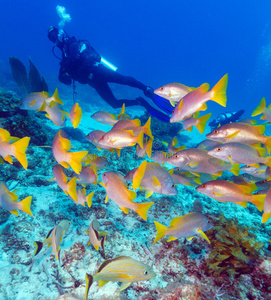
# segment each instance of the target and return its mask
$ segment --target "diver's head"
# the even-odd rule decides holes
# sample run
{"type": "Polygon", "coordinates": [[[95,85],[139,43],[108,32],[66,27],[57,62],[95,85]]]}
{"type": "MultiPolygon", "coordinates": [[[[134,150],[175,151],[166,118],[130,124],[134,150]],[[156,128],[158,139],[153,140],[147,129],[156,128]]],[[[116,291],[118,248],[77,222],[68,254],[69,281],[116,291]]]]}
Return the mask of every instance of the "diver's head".
{"type": "Polygon", "coordinates": [[[52,26],[50,26],[48,30],[48,36],[49,40],[53,42],[54,43],[56,43],[58,41],[58,37],[59,31],[56,27],[52,26]]]}

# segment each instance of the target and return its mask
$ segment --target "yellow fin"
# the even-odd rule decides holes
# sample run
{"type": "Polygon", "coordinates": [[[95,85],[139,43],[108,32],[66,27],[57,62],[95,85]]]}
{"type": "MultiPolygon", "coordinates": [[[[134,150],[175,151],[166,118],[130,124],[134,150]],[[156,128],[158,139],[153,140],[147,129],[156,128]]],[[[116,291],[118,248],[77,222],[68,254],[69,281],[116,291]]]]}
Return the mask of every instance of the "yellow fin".
{"type": "Polygon", "coordinates": [[[177,218],[172,219],[170,223],[170,227],[173,227],[177,225],[183,217],[175,217],[177,218]]]}
{"type": "Polygon", "coordinates": [[[154,203],[155,202],[150,202],[146,203],[140,203],[136,204],[138,205],[136,210],[135,210],[137,214],[141,216],[146,222],[147,218],[147,213],[149,209],[154,203]]]}
{"type": "Polygon", "coordinates": [[[154,220],[155,227],[156,225],[157,234],[155,239],[153,243],[154,244],[159,240],[165,236],[166,234],[166,230],[169,228],[165,226],[155,221],[154,220]]]}
{"type": "Polygon", "coordinates": [[[17,210],[15,209],[16,210],[11,210],[10,213],[11,213],[18,216],[19,214],[17,210]]]}
{"type": "Polygon", "coordinates": [[[130,286],[131,282],[122,282],[119,290],[121,291],[126,289],[126,288],[130,286]]]}
{"type": "Polygon", "coordinates": [[[236,131],[232,134],[225,137],[229,140],[231,140],[237,136],[237,134],[241,131],[239,130],[236,131]]]}
{"type": "Polygon", "coordinates": [[[77,197],[76,184],[76,177],[74,177],[68,182],[67,187],[67,192],[74,201],[77,201],[77,197]]]}
{"type": "Polygon", "coordinates": [[[153,186],[156,187],[161,187],[161,184],[156,176],[152,176],[153,182],[153,186]]]}
{"type": "Polygon", "coordinates": [[[27,197],[21,201],[20,202],[20,206],[21,206],[20,210],[21,210],[33,217],[33,215],[30,208],[32,199],[32,196],[28,196],[30,197],[27,197]]]}
{"type": "Polygon", "coordinates": [[[145,198],[149,198],[153,193],[153,191],[149,191],[149,190],[145,192],[145,198]]]}
{"type": "Polygon", "coordinates": [[[271,217],[271,212],[266,213],[265,211],[262,216],[262,223],[266,223],[269,218],[271,217]]]}
{"type": "Polygon", "coordinates": [[[196,127],[201,134],[203,134],[203,132],[204,132],[207,121],[210,119],[211,115],[211,113],[208,114],[203,116],[198,119],[198,123],[197,123],[196,127]]]}
{"type": "Polygon", "coordinates": [[[199,110],[202,111],[208,110],[206,109],[208,108],[206,103],[204,103],[200,108],[199,110]]]}
{"type": "Polygon", "coordinates": [[[25,137],[12,144],[13,145],[15,149],[15,153],[14,155],[16,158],[26,170],[28,165],[28,164],[25,152],[26,152],[30,139],[30,137],[25,137]]]}
{"type": "Polygon", "coordinates": [[[258,105],[254,111],[253,111],[251,116],[253,117],[263,113],[266,107],[266,104],[265,97],[263,97],[258,105]]]}
{"type": "Polygon", "coordinates": [[[212,95],[211,100],[219,104],[224,107],[226,107],[227,97],[226,93],[228,82],[228,74],[225,74],[217,83],[212,89],[213,90],[209,91],[213,93],[213,97],[212,95]]]}
{"type": "Polygon", "coordinates": [[[210,243],[210,241],[204,232],[200,229],[198,229],[197,234],[203,238],[209,243],[210,243]]]}
{"type": "Polygon", "coordinates": [[[172,236],[171,235],[167,241],[168,242],[173,241],[179,238],[172,236]]]}
{"type": "Polygon", "coordinates": [[[106,196],[105,201],[105,203],[107,203],[109,198],[107,194],[106,196]]]}
{"type": "Polygon", "coordinates": [[[125,207],[121,207],[119,206],[120,209],[126,214],[130,213],[129,212],[129,208],[125,207]]]}
{"type": "Polygon", "coordinates": [[[99,287],[101,287],[108,283],[108,281],[104,280],[99,280],[99,287]]]}
{"type": "Polygon", "coordinates": [[[69,164],[76,174],[79,174],[81,171],[82,167],[81,162],[84,157],[88,154],[88,151],[80,151],[78,152],[70,152],[70,161],[68,162],[69,164]]]}
{"type": "Polygon", "coordinates": [[[143,161],[138,168],[133,177],[133,183],[132,188],[135,190],[140,186],[142,178],[144,177],[145,172],[147,165],[147,161],[143,161]]]}
{"type": "Polygon", "coordinates": [[[235,203],[243,207],[247,207],[247,202],[244,201],[242,202],[235,203]]]}

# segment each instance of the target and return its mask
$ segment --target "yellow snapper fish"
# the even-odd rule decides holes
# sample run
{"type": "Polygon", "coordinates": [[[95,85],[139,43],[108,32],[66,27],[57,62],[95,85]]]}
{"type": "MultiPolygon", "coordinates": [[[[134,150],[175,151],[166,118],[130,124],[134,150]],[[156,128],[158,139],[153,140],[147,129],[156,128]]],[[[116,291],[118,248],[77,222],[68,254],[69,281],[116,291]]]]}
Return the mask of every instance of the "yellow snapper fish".
{"type": "Polygon", "coordinates": [[[185,149],[185,145],[182,146],[178,146],[177,148],[177,146],[179,142],[177,136],[175,136],[175,138],[174,136],[168,145],[168,151],[169,153],[173,153],[173,154],[182,150],[185,149]]]}
{"type": "Polygon", "coordinates": [[[253,112],[251,116],[253,117],[259,115],[259,114],[263,114],[260,119],[265,120],[269,122],[271,122],[271,103],[267,108],[266,106],[266,102],[265,97],[263,97],[260,102],[256,109],[253,112]]]}
{"type": "Polygon", "coordinates": [[[86,159],[84,161],[86,166],[89,165],[93,166],[94,167],[96,166],[97,169],[100,169],[109,167],[109,163],[106,157],[102,157],[94,154],[87,154],[86,159]]]}
{"type": "Polygon", "coordinates": [[[174,107],[177,102],[178,102],[186,95],[190,92],[196,88],[189,87],[184,85],[180,83],[175,82],[173,83],[166,84],[154,90],[154,93],[168,100],[174,107]]]}
{"type": "Polygon", "coordinates": [[[13,160],[11,156],[14,156],[21,164],[26,170],[28,165],[28,164],[25,152],[26,152],[30,139],[30,137],[25,137],[21,139],[14,137],[10,136],[10,133],[6,130],[2,128],[0,128],[0,156],[2,156],[4,160],[10,163],[11,164],[13,164],[13,160]]]}
{"type": "Polygon", "coordinates": [[[78,180],[78,183],[84,186],[88,184],[97,184],[98,177],[97,173],[97,169],[96,165],[92,166],[83,166],[81,172],[76,176],[78,180]]]}
{"type": "Polygon", "coordinates": [[[211,113],[208,114],[201,117],[197,117],[197,114],[195,114],[189,118],[184,120],[182,124],[183,124],[183,130],[186,130],[191,132],[193,128],[193,126],[197,128],[200,133],[203,134],[207,122],[210,118],[211,117],[211,113]]]}
{"type": "Polygon", "coordinates": [[[127,189],[123,183],[121,178],[119,177],[117,173],[113,172],[106,172],[102,174],[102,178],[103,182],[99,183],[106,189],[107,196],[106,197],[106,203],[109,198],[118,205],[121,210],[128,215],[130,209],[134,210],[138,214],[146,221],[147,219],[147,213],[148,209],[152,206],[154,202],[144,203],[136,203],[132,201],[136,198],[136,193],[133,191],[127,189]]]}
{"type": "Polygon", "coordinates": [[[100,246],[103,250],[104,252],[104,246],[106,235],[109,233],[102,231],[100,231],[100,223],[96,220],[92,220],[91,225],[90,223],[89,230],[87,231],[85,230],[89,237],[88,247],[91,243],[98,252],[100,246]]]}
{"type": "Polygon", "coordinates": [[[34,242],[35,248],[34,255],[36,256],[42,249],[44,245],[48,245],[48,249],[51,245],[56,258],[56,260],[60,259],[60,253],[61,249],[60,248],[60,243],[62,242],[63,236],[65,233],[69,228],[71,224],[71,222],[67,220],[62,220],[51,230],[48,233],[46,238],[43,242],[37,241],[34,242]]]}
{"type": "Polygon", "coordinates": [[[46,112],[45,116],[49,119],[55,124],[53,125],[59,126],[61,127],[65,125],[66,119],[66,115],[69,116],[69,114],[63,110],[59,103],[54,102],[56,101],[51,101],[50,104],[48,104],[44,101],[43,105],[42,106],[38,111],[46,112]]]}
{"type": "Polygon", "coordinates": [[[210,100],[215,102],[225,107],[227,100],[226,92],[228,81],[228,74],[225,74],[213,88],[209,92],[209,84],[205,83],[200,86],[189,93],[182,98],[176,106],[170,119],[170,123],[180,122],[188,118],[198,111],[203,111],[207,109],[206,102],[210,100]]]}
{"type": "Polygon", "coordinates": [[[120,256],[113,259],[104,261],[100,267],[95,275],[86,274],[86,287],[85,300],[87,300],[88,296],[89,289],[94,281],[99,281],[99,287],[101,287],[110,281],[115,282],[122,282],[120,287],[120,291],[126,289],[132,282],[136,282],[150,279],[155,277],[156,275],[152,269],[152,268],[145,264],[130,257],[126,256],[120,256]]]}
{"type": "Polygon", "coordinates": [[[17,210],[20,210],[28,214],[33,217],[33,215],[30,208],[32,199],[32,195],[18,202],[18,196],[13,192],[9,191],[5,183],[4,182],[0,182],[0,206],[4,209],[15,215],[19,215],[17,210]]]}
{"type": "Polygon", "coordinates": [[[148,136],[151,138],[153,138],[153,137],[150,126],[151,126],[151,117],[149,117],[149,118],[145,125],[141,126],[141,122],[139,119],[129,120],[123,119],[125,120],[119,120],[112,128],[112,130],[116,129],[127,130],[132,130],[134,135],[137,136],[142,131],[148,136]]]}
{"type": "Polygon", "coordinates": [[[181,217],[177,217],[172,220],[169,228],[155,221],[154,222],[157,230],[157,234],[153,244],[165,236],[170,235],[169,239],[166,241],[169,242],[175,240],[179,238],[187,238],[187,240],[191,240],[195,235],[202,237],[210,243],[209,239],[204,232],[207,231],[213,227],[214,223],[202,214],[197,212],[192,212],[188,214],[181,217]]]}
{"type": "Polygon", "coordinates": [[[125,179],[133,182],[133,189],[136,190],[139,186],[146,190],[145,198],[147,198],[153,194],[151,193],[157,193],[167,195],[177,195],[177,191],[170,173],[163,167],[156,163],[148,163],[147,161],[143,161],[139,167],[132,170],[125,176],[125,179]]]}
{"type": "Polygon", "coordinates": [[[137,145],[136,149],[136,153],[138,157],[144,157],[146,153],[150,159],[151,157],[152,152],[153,138],[149,138],[149,140],[146,139],[148,138],[146,138],[143,144],[143,148],[141,148],[137,145]]]}
{"type": "Polygon", "coordinates": [[[208,155],[218,158],[227,162],[241,164],[249,165],[253,165],[258,163],[262,163],[268,165],[266,166],[271,166],[271,156],[266,156],[266,149],[258,146],[253,146],[241,143],[231,142],[232,143],[227,143],[219,146],[213,149],[208,151],[208,155]]]}
{"type": "MultiPolygon", "coordinates": [[[[91,116],[91,118],[103,124],[107,124],[112,126],[118,122],[121,117],[125,115],[125,102],[122,107],[121,112],[118,116],[114,114],[109,113],[104,111],[99,111],[95,113],[91,116]]],[[[129,116],[126,117],[129,118],[129,116]]]]}
{"type": "Polygon", "coordinates": [[[269,189],[266,195],[264,203],[264,212],[262,216],[262,223],[266,223],[271,216],[271,189],[269,189]]]}
{"type": "Polygon", "coordinates": [[[45,92],[46,91],[40,92],[34,92],[27,95],[23,100],[20,106],[20,109],[27,110],[34,110],[38,111],[42,106],[44,102],[48,105],[53,101],[59,104],[63,105],[63,103],[60,98],[57,89],[55,89],[53,96],[49,97],[49,93],[45,92]]]}
{"type": "Polygon", "coordinates": [[[168,153],[167,153],[163,151],[154,151],[151,157],[151,159],[155,162],[160,164],[164,164],[166,161],[168,153]]]}
{"type": "Polygon", "coordinates": [[[73,197],[69,196],[72,201],[76,204],[78,205],[79,204],[83,206],[85,206],[85,203],[87,203],[88,207],[91,207],[92,203],[92,199],[94,194],[94,191],[87,195],[86,196],[86,192],[85,188],[81,189],[82,188],[78,188],[76,189],[77,195],[77,200],[72,199],[72,198],[73,197]]]}
{"type": "Polygon", "coordinates": [[[206,139],[207,140],[204,140],[197,145],[196,148],[207,150],[207,151],[213,149],[215,147],[220,145],[222,143],[214,141],[206,139]]]}
{"type": "Polygon", "coordinates": [[[105,146],[99,143],[99,141],[106,133],[105,131],[99,130],[95,130],[91,132],[86,136],[86,140],[88,141],[99,149],[99,150],[103,149],[112,150],[112,147],[110,146],[105,146]]]}
{"type": "Polygon", "coordinates": [[[98,141],[99,145],[100,145],[104,147],[108,147],[120,149],[121,148],[135,145],[137,143],[142,149],[143,147],[143,142],[144,134],[141,130],[138,136],[134,136],[133,131],[129,130],[125,131],[127,130],[112,129],[101,137],[102,138],[98,141]]]}
{"type": "Polygon", "coordinates": [[[65,194],[70,196],[73,200],[77,201],[76,182],[76,177],[72,178],[68,183],[68,179],[60,165],[55,165],[53,168],[53,172],[54,178],[56,181],[59,187],[63,190],[65,194]]]}
{"type": "Polygon", "coordinates": [[[84,157],[88,154],[88,151],[73,152],[69,152],[69,151],[71,147],[71,143],[68,139],[66,134],[63,130],[59,130],[54,136],[52,149],[54,158],[55,158],[58,163],[65,168],[69,168],[69,166],[73,169],[76,174],[79,174],[82,168],[81,162],[84,157]]]}
{"type": "Polygon", "coordinates": [[[212,198],[221,202],[230,202],[235,203],[244,207],[247,207],[247,202],[251,202],[257,207],[259,211],[263,211],[265,195],[259,195],[251,194],[251,187],[243,185],[238,185],[228,181],[224,180],[213,180],[196,187],[197,191],[212,198]]]}
{"type": "Polygon", "coordinates": [[[199,173],[205,173],[220,176],[222,175],[223,171],[230,171],[235,175],[239,175],[239,164],[231,164],[227,163],[222,160],[212,156],[208,154],[206,150],[197,148],[191,148],[189,149],[182,150],[178,152],[167,158],[166,162],[180,168],[181,171],[185,171],[190,172],[196,175],[199,173]]]}
{"type": "Polygon", "coordinates": [[[238,185],[244,185],[250,187],[252,193],[253,192],[257,190],[257,187],[255,183],[250,183],[245,180],[244,176],[241,176],[244,174],[240,174],[242,175],[234,176],[230,177],[229,181],[234,183],[238,185]]]}
{"type": "Polygon", "coordinates": [[[69,118],[70,116],[70,120],[74,128],[77,128],[78,127],[82,117],[82,110],[78,103],[75,103],[72,107],[70,113],[69,118]]]}
{"type": "Polygon", "coordinates": [[[269,154],[271,149],[271,137],[262,135],[266,129],[266,125],[252,125],[244,123],[236,122],[238,123],[229,123],[222,126],[214,130],[210,133],[206,135],[206,138],[215,141],[223,143],[236,142],[242,143],[250,145],[254,145],[258,143],[261,143],[265,145],[269,154]]]}
{"type": "Polygon", "coordinates": [[[271,169],[267,165],[261,164],[256,164],[253,166],[242,166],[240,169],[240,171],[251,175],[262,179],[271,179],[271,169]]]}

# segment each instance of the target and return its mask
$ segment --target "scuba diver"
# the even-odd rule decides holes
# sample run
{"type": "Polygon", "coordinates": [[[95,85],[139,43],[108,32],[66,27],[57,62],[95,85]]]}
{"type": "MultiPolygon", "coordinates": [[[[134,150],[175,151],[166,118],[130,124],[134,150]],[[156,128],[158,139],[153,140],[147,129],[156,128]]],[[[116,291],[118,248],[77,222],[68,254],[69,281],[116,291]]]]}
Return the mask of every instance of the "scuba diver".
{"type": "Polygon", "coordinates": [[[144,107],[150,114],[165,122],[169,122],[169,116],[167,115],[172,113],[172,108],[169,102],[154,93],[152,88],[143,84],[132,77],[123,75],[110,68],[106,67],[102,62],[102,56],[85,40],[78,40],[74,37],[70,37],[63,29],[58,30],[55,26],[50,26],[48,32],[48,39],[54,43],[53,53],[57,58],[61,59],[59,74],[59,80],[64,84],[69,85],[75,81],[77,81],[82,84],[88,84],[94,88],[101,97],[104,100],[113,108],[121,108],[124,102],[126,107],[127,106],[139,105],[144,107]],[[134,100],[116,99],[111,90],[108,84],[108,82],[116,83],[137,88],[143,91],[146,97],[150,98],[163,112],[151,106],[143,97],[139,97],[134,100]],[[54,52],[55,47],[58,47],[62,52],[62,58],[57,57],[54,52]]]}
{"type": "Polygon", "coordinates": [[[233,112],[229,112],[220,114],[216,119],[209,123],[209,127],[210,126],[212,131],[218,127],[231,122],[237,122],[243,114],[246,111],[242,110],[239,110],[241,111],[233,112]]]}

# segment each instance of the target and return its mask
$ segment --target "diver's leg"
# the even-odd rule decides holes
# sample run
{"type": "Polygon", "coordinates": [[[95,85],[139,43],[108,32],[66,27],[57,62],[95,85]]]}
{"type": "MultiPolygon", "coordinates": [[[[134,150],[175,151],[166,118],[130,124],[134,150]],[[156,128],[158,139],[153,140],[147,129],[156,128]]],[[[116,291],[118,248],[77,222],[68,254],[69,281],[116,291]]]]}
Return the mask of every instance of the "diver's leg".
{"type": "Polygon", "coordinates": [[[96,68],[92,70],[94,80],[95,78],[102,79],[103,81],[126,85],[137,88],[143,91],[147,90],[147,86],[142,83],[138,81],[134,78],[130,76],[126,76],[121,74],[106,67],[100,64],[99,66],[95,67],[96,68]]]}

